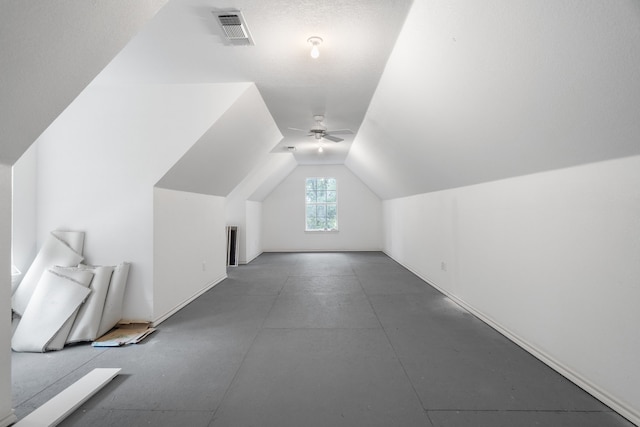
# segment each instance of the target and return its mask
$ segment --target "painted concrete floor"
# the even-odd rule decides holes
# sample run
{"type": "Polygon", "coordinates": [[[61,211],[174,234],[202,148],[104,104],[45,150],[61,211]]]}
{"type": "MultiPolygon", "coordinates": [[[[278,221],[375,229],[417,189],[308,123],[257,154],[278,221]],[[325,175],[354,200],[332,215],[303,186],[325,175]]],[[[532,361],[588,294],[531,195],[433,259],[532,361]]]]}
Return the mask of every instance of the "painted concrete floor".
{"type": "Polygon", "coordinates": [[[86,345],[71,346],[60,352],[43,354],[13,353],[13,404],[20,419],[95,367],[121,367],[122,373],[60,425],[65,426],[278,426],[427,426],[440,427],[561,426],[598,427],[633,426],[623,418],[462,309],[382,253],[358,253],[319,253],[263,254],[248,265],[230,269],[228,278],[159,326],[159,330],[141,344],[124,348],[96,349],[86,345]]]}

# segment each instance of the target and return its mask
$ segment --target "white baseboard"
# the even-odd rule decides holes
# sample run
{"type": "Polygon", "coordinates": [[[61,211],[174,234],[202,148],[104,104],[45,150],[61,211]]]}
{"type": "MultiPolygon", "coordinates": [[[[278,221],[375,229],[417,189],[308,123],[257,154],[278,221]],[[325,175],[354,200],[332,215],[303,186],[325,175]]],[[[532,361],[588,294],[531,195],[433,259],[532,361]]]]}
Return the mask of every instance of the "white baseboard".
{"type": "Polygon", "coordinates": [[[257,254],[249,259],[244,261],[242,260],[239,261],[239,263],[244,265],[248,264],[254,260],[264,252],[261,252],[257,254]]]}
{"type": "Polygon", "coordinates": [[[193,295],[177,305],[166,313],[153,320],[151,324],[152,327],[156,327],[171,316],[203,294],[218,284],[222,281],[227,278],[226,273],[220,277],[209,283],[202,289],[193,295]]]}
{"type": "Polygon", "coordinates": [[[356,249],[311,249],[307,248],[303,249],[292,249],[272,249],[264,250],[263,253],[314,253],[318,252],[327,253],[353,252],[385,252],[381,249],[362,248],[360,249],[356,248],[356,249]]]}
{"type": "Polygon", "coordinates": [[[496,330],[529,353],[581,388],[594,397],[637,426],[640,426],[640,413],[623,400],[612,395],[587,379],[563,363],[509,329],[497,321],[448,291],[429,278],[425,277],[410,266],[404,264],[385,251],[382,252],[420,278],[428,284],[441,292],[462,307],[496,330]]]}
{"type": "Polygon", "coordinates": [[[13,424],[18,420],[13,411],[12,409],[9,414],[4,416],[0,421],[0,427],[7,427],[13,424]]]}

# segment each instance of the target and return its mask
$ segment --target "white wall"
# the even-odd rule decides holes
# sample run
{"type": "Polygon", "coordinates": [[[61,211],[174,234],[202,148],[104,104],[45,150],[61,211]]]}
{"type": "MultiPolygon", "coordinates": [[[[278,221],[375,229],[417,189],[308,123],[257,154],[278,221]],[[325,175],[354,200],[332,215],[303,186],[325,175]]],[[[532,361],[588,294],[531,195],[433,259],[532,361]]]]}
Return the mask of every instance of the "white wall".
{"type": "Polygon", "coordinates": [[[262,238],[261,234],[262,212],[262,201],[297,165],[296,161],[290,153],[270,153],[264,156],[252,170],[227,196],[227,225],[233,225],[238,226],[238,260],[240,264],[246,264],[262,253],[262,238]]]}
{"type": "Polygon", "coordinates": [[[238,264],[247,264],[262,253],[261,233],[262,211],[262,203],[258,202],[239,199],[237,196],[227,198],[226,224],[238,227],[237,235],[238,253],[238,264]]]}
{"type": "Polygon", "coordinates": [[[382,246],[382,220],[381,201],[367,186],[343,165],[318,165],[316,166],[299,166],[269,195],[264,199],[262,209],[262,242],[264,251],[312,251],[335,250],[351,251],[364,250],[380,250],[382,246]],[[310,177],[323,177],[336,177],[338,192],[338,232],[305,232],[305,178],[310,177]]]}
{"type": "Polygon", "coordinates": [[[640,286],[640,156],[625,158],[454,189],[384,201],[385,251],[392,257],[473,310],[637,424],[640,420],[640,372],[637,367],[640,357],[639,310],[640,286]]]}
{"type": "Polygon", "coordinates": [[[153,320],[159,322],[226,277],[225,199],[222,197],[156,188],[154,194],[153,238],[154,242],[154,269],[153,320]]]}
{"type": "Polygon", "coordinates": [[[12,403],[11,392],[11,319],[10,315],[11,311],[10,303],[11,299],[10,291],[11,233],[11,175],[12,171],[10,166],[0,164],[0,292],[0,335],[0,426],[7,426],[16,420],[11,407],[12,403]]]}
{"type": "Polygon", "coordinates": [[[226,198],[226,225],[237,227],[238,260],[239,264],[247,264],[246,249],[246,209],[245,200],[233,194],[226,198]]]}
{"type": "Polygon", "coordinates": [[[262,238],[261,234],[262,224],[262,202],[243,200],[236,196],[227,198],[226,224],[238,227],[237,237],[238,251],[238,264],[247,264],[262,253],[262,238]]]}
{"type": "Polygon", "coordinates": [[[88,263],[115,264],[125,260],[132,263],[125,299],[124,318],[151,320],[155,312],[153,308],[153,186],[210,127],[250,85],[245,83],[218,85],[212,84],[128,86],[92,86],[86,89],[38,139],[38,177],[37,232],[40,240],[52,229],[64,228],[86,232],[85,253],[88,263]]]}
{"type": "Polygon", "coordinates": [[[249,263],[263,252],[262,247],[262,202],[250,201],[245,201],[246,211],[246,224],[245,222],[246,234],[245,243],[246,249],[244,252],[245,258],[240,257],[240,263],[249,263]]]}
{"type": "Polygon", "coordinates": [[[37,144],[33,144],[18,160],[13,167],[13,179],[12,228],[12,252],[14,265],[24,274],[37,254],[36,242],[37,238],[36,232],[37,214],[37,144]]]}

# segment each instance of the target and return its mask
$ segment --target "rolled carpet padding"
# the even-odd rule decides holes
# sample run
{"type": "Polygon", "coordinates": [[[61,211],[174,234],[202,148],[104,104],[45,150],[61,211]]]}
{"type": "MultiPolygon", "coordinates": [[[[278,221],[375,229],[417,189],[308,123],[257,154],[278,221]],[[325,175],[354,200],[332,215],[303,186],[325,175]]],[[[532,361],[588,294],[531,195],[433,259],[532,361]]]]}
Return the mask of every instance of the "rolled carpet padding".
{"type": "MultiPolygon", "coordinates": [[[[56,266],[49,269],[54,273],[68,278],[91,290],[91,287],[95,279],[94,272],[76,267],[64,267],[56,266]]],[[[87,300],[92,297],[93,291],[91,292],[83,304],[81,304],[67,320],[51,341],[47,345],[46,350],[62,350],[67,340],[69,334],[81,309],[85,305],[87,300]]]]}
{"type": "Polygon", "coordinates": [[[12,349],[16,351],[33,352],[44,352],[49,344],[67,321],[76,311],[89,294],[91,289],[66,276],[60,275],[51,270],[46,270],[35,288],[31,298],[15,331],[12,338],[12,349]]]}
{"type": "Polygon", "coordinates": [[[20,282],[20,281],[22,274],[18,268],[12,264],[11,269],[11,294],[12,296],[20,282]]]}
{"type": "MultiPolygon", "coordinates": [[[[47,237],[36,257],[12,296],[12,308],[15,313],[22,316],[39,281],[45,270],[53,266],[73,266],[77,265],[83,260],[83,256],[74,250],[64,241],[52,233],[47,236],[47,237]]],[[[80,234],[85,235],[81,232],[75,232],[80,234]]],[[[73,232],[64,232],[67,233],[75,233],[73,232]]]]}
{"type": "Polygon", "coordinates": [[[85,232],[55,230],[50,232],[59,239],[66,243],[70,247],[77,253],[82,254],[83,252],[85,236],[85,232]]]}
{"type": "Polygon", "coordinates": [[[91,293],[85,302],[81,306],[66,340],[67,343],[73,343],[85,341],[93,341],[98,337],[98,333],[107,295],[110,285],[111,280],[115,267],[111,266],[91,266],[81,265],[77,268],[90,272],[94,275],[93,279],[90,285],[91,293]]]}
{"type": "Polygon", "coordinates": [[[113,328],[122,318],[122,308],[125,289],[130,266],[129,262],[123,262],[115,267],[108,290],[97,336],[100,337],[113,328]]]}

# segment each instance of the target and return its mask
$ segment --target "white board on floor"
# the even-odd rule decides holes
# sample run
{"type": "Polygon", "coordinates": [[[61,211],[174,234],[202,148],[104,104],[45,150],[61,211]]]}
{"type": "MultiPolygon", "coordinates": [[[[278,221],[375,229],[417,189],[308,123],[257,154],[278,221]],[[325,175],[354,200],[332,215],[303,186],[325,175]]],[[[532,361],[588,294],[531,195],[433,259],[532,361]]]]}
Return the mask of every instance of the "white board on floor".
{"type": "Polygon", "coordinates": [[[49,427],[57,425],[110,381],[120,372],[121,368],[96,368],[31,413],[14,425],[14,427],[49,427]]]}

